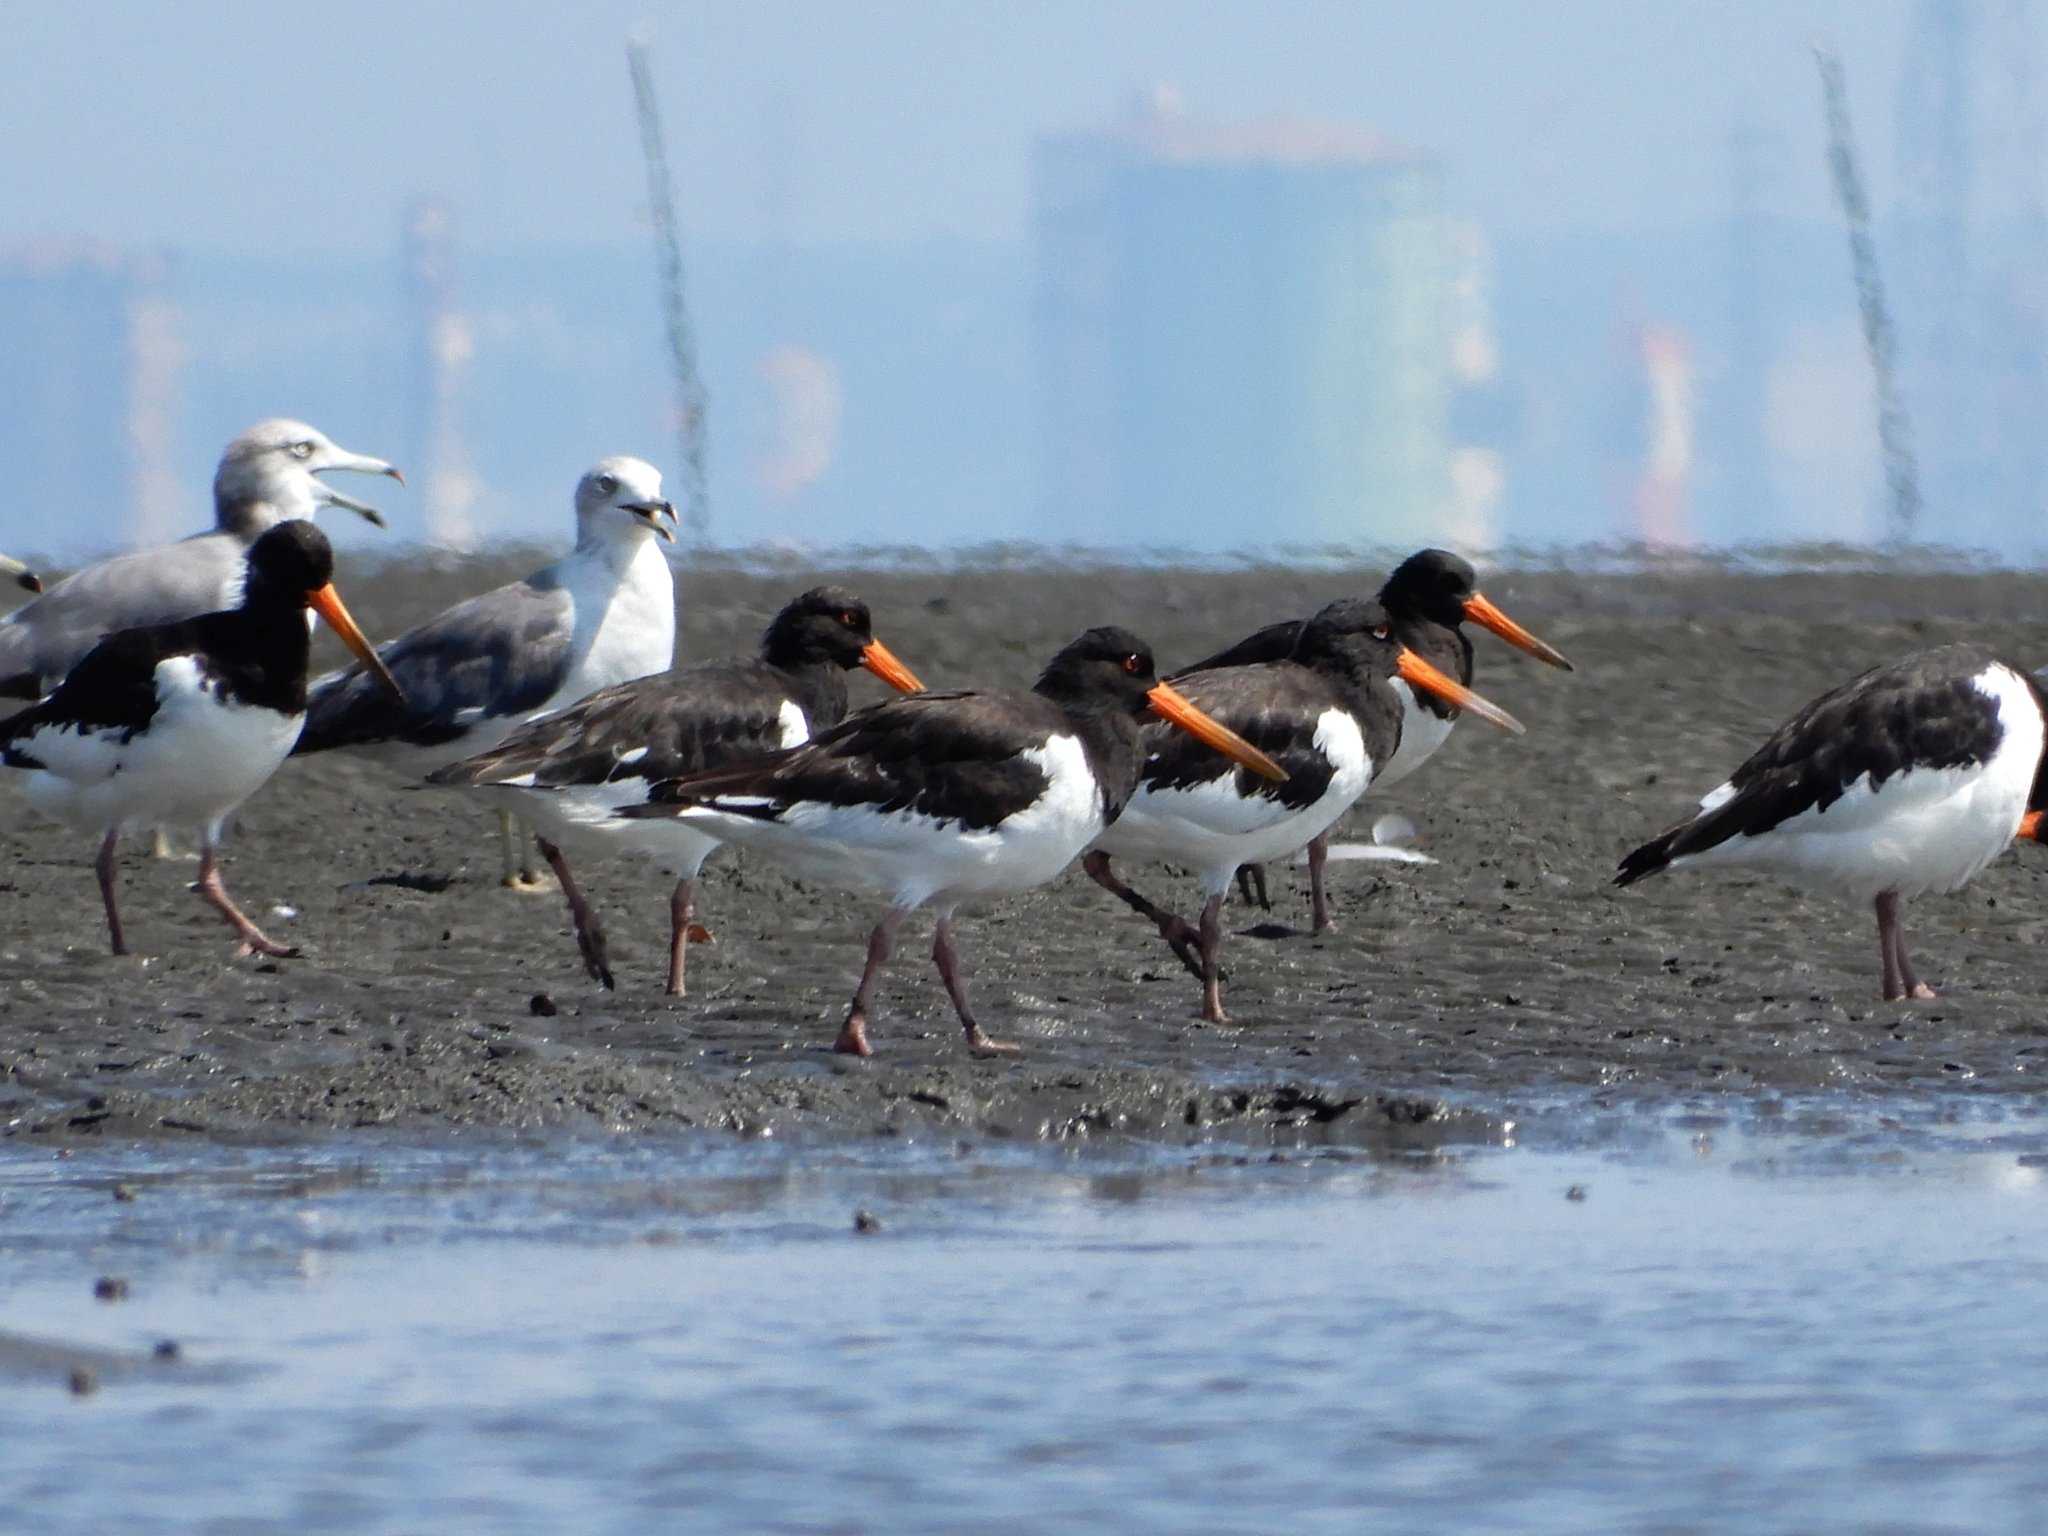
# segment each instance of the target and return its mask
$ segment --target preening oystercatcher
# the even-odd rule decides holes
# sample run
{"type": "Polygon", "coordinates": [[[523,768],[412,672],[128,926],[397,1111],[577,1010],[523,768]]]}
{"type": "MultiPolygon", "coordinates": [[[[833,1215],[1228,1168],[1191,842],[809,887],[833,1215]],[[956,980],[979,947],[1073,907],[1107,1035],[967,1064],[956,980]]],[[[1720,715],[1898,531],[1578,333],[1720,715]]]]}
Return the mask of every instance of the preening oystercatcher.
{"type": "Polygon", "coordinates": [[[1233,872],[1244,864],[1289,855],[1321,835],[1374,783],[1380,765],[1394,760],[1404,726],[1403,702],[1394,681],[1519,734],[1519,723],[1399,642],[1389,612],[1378,602],[1344,600],[1330,604],[1301,627],[1290,659],[1180,673],[1174,682],[1198,708],[1263,751],[1288,771],[1284,784],[1256,778],[1158,726],[1145,729],[1139,785],[1121,817],[1101,834],[1083,861],[1090,876],[1152,922],[1203,984],[1203,1018],[1227,1023],[1220,996],[1221,911],[1233,872]],[[1113,855],[1190,866],[1204,891],[1199,930],[1140,895],[1114,874],[1113,855]]]}
{"type": "MultiPolygon", "coordinates": [[[[577,542],[569,555],[526,578],[471,598],[385,644],[379,653],[406,691],[404,706],[391,699],[360,666],[317,680],[298,754],[344,749],[367,752],[412,779],[497,745],[521,725],[573,703],[599,688],[666,670],[674,658],[676,600],[674,577],[658,541],[673,542],[674,508],[661,495],[661,474],[641,459],[623,456],[601,459],[581,477],[574,496],[577,542]]],[[[521,885],[521,863],[509,814],[500,815],[505,884],[521,885]]],[[[559,850],[544,842],[542,850],[563,877],[559,850]]]]}
{"type": "MultiPolygon", "coordinates": [[[[1467,620],[1491,631],[1513,646],[1556,668],[1575,670],[1563,654],[1521,626],[1478,590],[1476,572],[1469,562],[1447,551],[1427,548],[1405,559],[1389,576],[1375,598],[1392,617],[1395,637],[1422,659],[1469,688],[1474,678],[1474,650],[1462,626],[1467,620]]],[[[1391,684],[1403,703],[1403,726],[1393,758],[1374,776],[1373,790],[1388,790],[1420,767],[1446,743],[1459,714],[1458,706],[1425,691],[1420,694],[1398,675],[1391,684]]],[[[1268,626],[1185,670],[1190,672],[1287,659],[1306,621],[1290,620],[1268,626]]],[[[1320,933],[1333,928],[1325,881],[1326,833],[1309,845],[1313,930],[1320,933]]],[[[1240,890],[1263,907],[1270,906],[1262,864],[1249,864],[1239,871],[1240,890]]]]}
{"type": "Polygon", "coordinates": [[[652,802],[623,808],[618,814],[633,819],[670,818],[715,838],[764,849],[824,883],[883,893],[890,905],[868,940],[866,964],[834,1050],[870,1055],[866,1029],[876,978],[904,918],[930,903],[937,916],[933,958],[973,1052],[1012,1053],[1017,1047],[990,1039],[972,1016],[955,954],[951,918],[961,902],[1026,890],[1052,879],[1121,812],[1135,787],[1140,763],[1139,716],[1150,710],[1223,754],[1278,781],[1286,771],[1156,678],[1151,650],[1126,629],[1105,626],[1087,631],[1054,656],[1031,691],[925,693],[891,700],[851,715],[804,746],[750,763],[686,776],[656,787],[652,802]]]}
{"type": "Polygon", "coordinates": [[[1897,911],[1903,897],[1960,889],[2016,838],[2039,838],[2039,810],[2048,805],[2048,764],[2044,764],[2044,695],[2032,678],[1978,646],[1959,644],[1926,651],[1864,674],[1816,699],[1784,724],[1724,782],[1701,799],[1698,813],[1625,856],[1614,881],[1624,886],[1667,868],[1741,866],[1767,870],[1875,907],[1885,1000],[1936,996],[1912,969],[1897,911]]]}
{"type": "MultiPolygon", "coordinates": [[[[582,856],[631,852],[660,860],[680,876],[671,897],[671,943],[667,994],[684,995],[686,943],[693,927],[696,875],[720,842],[678,819],[628,820],[612,814],[624,805],[646,802],[655,783],[793,748],[844,717],[849,703],[845,671],[863,666],[903,693],[918,692],[921,683],[874,635],[869,608],[843,587],[811,589],[787,604],[767,627],[756,658],[702,663],[601,689],[572,707],[521,728],[493,749],[436,771],[429,782],[498,790],[556,848],[582,856]]],[[[607,988],[613,985],[602,927],[568,873],[566,860],[558,867],[586,969],[607,988]]]]}
{"type": "Polygon", "coordinates": [[[0,762],[26,772],[30,802],[68,822],[103,833],[96,864],[114,954],[128,953],[116,893],[116,848],[123,831],[139,827],[196,826],[202,838],[198,891],[240,935],[242,951],[289,957],[298,951],[271,941],[232,903],[221,880],[216,853],[222,822],[282,764],[305,719],[310,638],[306,610],[317,612],[394,692],[398,691],[331,585],[333,557],[326,537],[310,522],[292,519],[264,532],[250,548],[240,604],[232,610],[114,633],[87,653],[49,696],[0,724],[0,762]]]}
{"type": "Polygon", "coordinates": [[[258,423],[227,444],[214,478],[215,529],[169,545],[130,552],[78,570],[0,622],[0,695],[35,699],[56,685],[101,638],[117,630],[166,623],[233,608],[239,600],[247,550],[263,532],[285,520],[312,518],[322,506],[340,506],[382,527],[381,513],[324,483],[318,475],[339,470],[404,479],[390,463],[340,448],[316,429],[301,422],[275,418],[258,423]]]}

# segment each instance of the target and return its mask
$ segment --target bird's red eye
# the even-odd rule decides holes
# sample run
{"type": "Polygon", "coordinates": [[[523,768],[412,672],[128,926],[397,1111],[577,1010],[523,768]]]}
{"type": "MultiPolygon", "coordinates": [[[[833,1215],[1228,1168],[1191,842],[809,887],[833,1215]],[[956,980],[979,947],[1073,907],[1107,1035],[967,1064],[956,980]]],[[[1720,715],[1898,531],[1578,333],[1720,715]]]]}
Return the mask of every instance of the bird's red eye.
{"type": "Polygon", "coordinates": [[[839,619],[844,626],[851,628],[857,626],[857,617],[851,610],[840,612],[839,619]]]}
{"type": "Polygon", "coordinates": [[[1390,631],[1388,626],[1384,625],[1373,626],[1371,633],[1375,639],[1382,640],[1389,638],[1390,631]]]}
{"type": "Polygon", "coordinates": [[[1130,674],[1137,674],[1142,668],[1142,658],[1134,653],[1124,658],[1122,665],[1124,670],[1130,674]]]}

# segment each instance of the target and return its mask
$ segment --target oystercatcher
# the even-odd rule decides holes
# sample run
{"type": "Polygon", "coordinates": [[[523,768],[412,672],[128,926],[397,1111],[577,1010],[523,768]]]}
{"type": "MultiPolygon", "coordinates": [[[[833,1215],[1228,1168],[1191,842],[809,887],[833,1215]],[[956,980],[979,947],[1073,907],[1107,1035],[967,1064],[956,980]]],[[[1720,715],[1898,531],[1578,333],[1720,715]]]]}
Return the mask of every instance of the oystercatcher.
{"type": "Polygon", "coordinates": [[[1960,889],[2016,838],[2039,839],[2039,810],[2048,805],[2048,763],[2044,763],[2044,695],[2033,679],[1978,646],[1958,644],[1923,652],[1864,674],[1814,700],[1777,730],[1729,778],[1702,798],[1698,813],[1623,858],[1614,883],[1625,886],[1667,868],[1742,866],[1762,869],[1875,906],[1884,1000],[1932,998],[1937,994],[1913,972],[1898,914],[1901,898],[1960,889]]]}
{"type": "MultiPolygon", "coordinates": [[[[863,666],[903,693],[920,692],[919,680],[874,635],[869,608],[845,588],[826,586],[807,591],[784,607],[766,629],[756,658],[709,662],[604,688],[561,712],[522,727],[494,749],[435,771],[429,782],[500,790],[549,843],[579,856],[627,851],[659,859],[679,874],[670,902],[672,932],[667,994],[683,996],[686,942],[693,929],[696,875],[720,842],[675,820],[635,821],[612,815],[619,807],[646,801],[654,783],[795,747],[845,716],[849,702],[845,671],[863,666]]],[[[586,970],[606,987],[614,986],[602,928],[576,885],[567,876],[562,881],[586,970]]]]}
{"type": "MultiPolygon", "coordinates": [[[[384,645],[379,654],[404,686],[408,703],[401,706],[379,689],[361,666],[317,680],[299,754],[342,748],[368,752],[411,779],[495,746],[523,724],[574,703],[597,689],[668,669],[673,659],[676,605],[674,577],[657,541],[673,542],[674,508],[661,497],[661,474],[641,459],[620,456],[600,460],[581,477],[574,497],[578,542],[567,556],[528,577],[464,601],[384,645]]],[[[500,812],[505,885],[524,886],[510,815],[500,812]]],[[[543,841],[542,850],[566,885],[570,880],[558,849],[543,841]]]]}
{"type": "MultiPolygon", "coordinates": [[[[1515,647],[1557,668],[1575,670],[1563,654],[1518,624],[1478,590],[1476,572],[1469,562],[1443,549],[1424,549],[1404,560],[1385,581],[1375,599],[1392,615],[1395,638],[1439,671],[1470,687],[1474,674],[1474,650],[1461,625],[1468,620],[1495,633],[1515,647]]],[[[1448,739],[1459,713],[1457,706],[1432,694],[1418,693],[1399,675],[1391,682],[1403,705],[1403,726],[1393,758],[1374,776],[1373,790],[1387,790],[1422,766],[1448,739]]],[[[1186,669],[1190,672],[1287,659],[1306,622],[1292,619],[1271,625],[1186,669]]],[[[1313,931],[1320,933],[1333,929],[1325,881],[1328,840],[1327,831],[1308,844],[1313,931]]],[[[1247,899],[1269,908],[1263,865],[1250,863],[1238,872],[1240,890],[1247,899]]]]}
{"type": "Polygon", "coordinates": [[[937,917],[933,959],[974,1053],[1014,1054],[1016,1046],[988,1038],[970,1010],[953,940],[952,917],[961,902],[1022,891],[1050,880],[1121,813],[1136,784],[1140,760],[1138,717],[1149,709],[1214,749],[1278,781],[1286,771],[1156,678],[1150,648],[1124,628],[1091,628],[1055,655],[1031,691],[926,693],[895,699],[853,714],[804,746],[749,763],[696,773],[656,786],[649,802],[622,808],[625,819],[671,819],[697,832],[769,851],[820,881],[884,894],[890,905],[869,938],[864,970],[834,1050],[869,1055],[867,1024],[876,979],[904,919],[920,905],[933,904],[937,917]]]}
{"type": "Polygon", "coordinates": [[[1404,726],[1403,702],[1394,681],[1519,734],[1520,724],[1400,643],[1389,611],[1379,603],[1347,599],[1330,604],[1301,627],[1291,659],[1182,673],[1174,681],[1196,706],[1273,757],[1289,774],[1284,784],[1266,783],[1154,726],[1144,732],[1140,782],[1123,815],[1096,840],[1083,862],[1090,876],[1152,922],[1203,984],[1203,1018],[1227,1023],[1220,994],[1221,911],[1233,872],[1242,865],[1291,854],[1330,827],[1375,781],[1379,765],[1394,760],[1404,726]],[[1189,866],[1205,892],[1199,931],[1140,895],[1114,874],[1110,858],[1121,855],[1189,866]]]}
{"type": "Polygon", "coordinates": [[[26,771],[29,800],[67,822],[102,833],[96,866],[114,954],[128,953],[116,895],[116,847],[123,830],[190,824],[201,829],[201,863],[196,890],[240,936],[241,952],[290,957],[298,951],[271,941],[233,904],[222,883],[216,853],[222,822],[283,763],[305,719],[310,634],[305,610],[317,612],[393,692],[397,691],[331,584],[333,556],[326,537],[309,521],[291,519],[265,532],[250,546],[239,606],[177,622],[120,630],[89,651],[49,696],[0,724],[0,762],[26,771]]]}
{"type": "Polygon", "coordinates": [[[382,514],[317,479],[322,473],[344,471],[404,478],[390,463],[342,449],[313,427],[289,419],[260,422],[227,444],[214,478],[215,529],[169,545],[131,552],[81,569],[0,621],[0,695],[35,699],[58,683],[97,642],[114,631],[181,620],[232,608],[239,600],[246,553],[261,533],[285,520],[310,519],[323,506],[342,506],[382,528],[382,514]]]}

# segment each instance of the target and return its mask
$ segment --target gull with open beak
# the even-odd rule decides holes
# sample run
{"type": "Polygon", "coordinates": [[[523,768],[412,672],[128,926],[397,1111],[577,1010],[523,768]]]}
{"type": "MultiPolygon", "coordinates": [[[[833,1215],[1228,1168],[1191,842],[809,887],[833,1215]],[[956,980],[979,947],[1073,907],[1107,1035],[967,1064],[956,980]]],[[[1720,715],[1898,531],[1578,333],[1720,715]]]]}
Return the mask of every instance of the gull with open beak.
{"type": "Polygon", "coordinates": [[[1379,768],[1395,757],[1405,720],[1396,680],[1519,735],[1519,722],[1422,658],[1397,638],[1390,613],[1378,602],[1344,600],[1331,604],[1303,625],[1290,659],[1180,673],[1174,684],[1214,720],[1240,734],[1288,771],[1280,784],[1237,771],[1163,726],[1148,727],[1139,785],[1123,815],[1097,839],[1083,863],[1090,876],[1154,924],[1203,986],[1203,1018],[1226,1023],[1221,991],[1221,910],[1234,871],[1242,864],[1289,856],[1326,831],[1373,783],[1379,768]],[[1164,862],[1193,870],[1205,895],[1198,929],[1137,893],[1113,873],[1113,855],[1164,862]]]}
{"type": "Polygon", "coordinates": [[[113,953],[128,953],[116,892],[116,848],[124,830],[193,825],[201,834],[201,863],[196,890],[236,932],[243,952],[289,957],[298,951],[269,939],[231,902],[221,878],[216,853],[224,821],[282,765],[305,720],[310,639],[307,610],[317,613],[367,665],[376,666],[381,687],[398,692],[332,585],[333,555],[325,536],[309,521],[292,518],[263,533],[250,548],[237,607],[169,623],[121,630],[89,651],[49,696],[0,724],[0,763],[25,772],[29,802],[76,826],[102,834],[96,863],[113,953]]]}
{"type": "Polygon", "coordinates": [[[214,478],[215,529],[169,545],[131,552],[85,567],[55,584],[47,593],[0,620],[0,696],[36,698],[66,675],[102,637],[122,629],[167,623],[233,607],[239,600],[247,553],[261,534],[284,521],[313,518],[321,506],[342,506],[382,528],[385,520],[377,510],[335,489],[319,477],[336,471],[386,476],[402,482],[402,474],[386,461],[345,450],[304,422],[276,418],[258,423],[227,444],[214,478]]]}
{"type": "MultiPolygon", "coordinates": [[[[600,688],[665,671],[674,659],[676,584],[662,545],[674,542],[675,511],[661,493],[661,473],[640,458],[613,455],[583,473],[575,490],[576,545],[566,556],[524,579],[469,598],[384,645],[379,654],[404,687],[407,703],[395,702],[363,665],[316,680],[299,754],[344,749],[370,754],[412,780],[497,746],[525,724],[570,706],[600,688]]],[[[499,813],[506,886],[528,886],[518,867],[510,813],[499,813]]],[[[540,847],[566,889],[573,883],[558,847],[542,838],[540,847]]]]}
{"type": "Polygon", "coordinates": [[[1150,648],[1126,629],[1108,626],[1088,630],[1054,656],[1031,691],[919,692],[857,712],[801,748],[668,781],[617,814],[636,821],[672,820],[693,831],[768,853],[810,879],[883,896],[889,905],[868,940],[866,966],[833,1050],[865,1057],[873,990],[902,922],[921,905],[935,909],[934,961],[975,1055],[1012,1054],[1018,1047],[988,1037],[971,1012],[955,949],[951,921],[960,904],[1023,891],[1051,880],[1125,811],[1141,768],[1140,717],[1154,713],[1191,738],[1190,751],[1280,782],[1286,769],[1157,678],[1150,648]]]}

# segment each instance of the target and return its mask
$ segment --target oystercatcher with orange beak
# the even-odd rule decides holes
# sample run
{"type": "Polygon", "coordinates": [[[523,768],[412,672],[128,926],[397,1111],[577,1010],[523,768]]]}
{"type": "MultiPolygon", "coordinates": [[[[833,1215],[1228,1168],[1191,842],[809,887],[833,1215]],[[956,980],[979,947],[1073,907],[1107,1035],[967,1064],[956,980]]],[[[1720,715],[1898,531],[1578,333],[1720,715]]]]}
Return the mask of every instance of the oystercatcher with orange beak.
{"type": "Polygon", "coordinates": [[[116,849],[124,830],[191,825],[201,832],[201,863],[196,889],[241,939],[240,953],[290,957],[298,951],[270,940],[229,899],[218,869],[217,847],[224,820],[272,776],[297,740],[306,715],[310,610],[321,617],[394,694],[399,691],[332,586],[333,555],[327,539],[311,521],[291,519],[264,532],[249,548],[240,606],[175,622],[117,631],[87,652],[47,697],[0,724],[0,762],[25,771],[29,801],[67,822],[101,833],[97,870],[114,954],[128,953],[116,892],[116,849]]]}
{"type": "MultiPolygon", "coordinates": [[[[904,694],[922,690],[917,677],[874,635],[869,608],[844,588],[825,586],[807,591],[783,607],[766,629],[757,658],[702,663],[599,690],[568,709],[524,726],[495,748],[433,772],[428,782],[494,790],[550,843],[581,858],[629,852],[658,860],[679,875],[671,899],[671,943],[667,993],[684,995],[687,941],[710,936],[695,923],[695,877],[721,842],[676,820],[633,821],[612,814],[623,806],[646,802],[655,784],[795,747],[844,718],[849,705],[846,672],[861,666],[904,694]]],[[[607,989],[614,985],[603,930],[563,860],[558,867],[586,970],[607,989]]]]}
{"type": "Polygon", "coordinates": [[[1287,778],[1283,768],[1157,678],[1150,648],[1129,631],[1113,626],[1088,630],[1054,656],[1031,690],[925,693],[891,700],[852,715],[805,746],[751,763],[681,777],[656,788],[649,802],[617,813],[633,820],[670,820],[690,830],[771,853],[803,875],[846,888],[880,893],[889,904],[868,941],[865,967],[833,1049],[862,1056],[872,1053],[867,1034],[876,980],[905,918],[930,904],[937,918],[933,958],[973,1053],[1014,1054],[1017,1046],[988,1037],[972,1014],[958,962],[951,922],[961,903],[1024,891],[1051,880],[1122,813],[1137,783],[1141,760],[1140,719],[1150,712],[1222,755],[1276,782],[1287,778]]]}
{"type": "MultiPolygon", "coordinates": [[[[1475,570],[1466,560],[1441,549],[1424,549],[1401,563],[1389,576],[1375,598],[1392,618],[1394,636],[1418,657],[1469,689],[1474,679],[1474,647],[1461,625],[1473,622],[1544,663],[1570,672],[1574,667],[1564,655],[1516,622],[1479,590],[1475,570]]],[[[1384,792],[1420,768],[1448,739],[1461,711],[1455,703],[1410,683],[1399,674],[1390,683],[1404,705],[1400,741],[1391,759],[1376,773],[1372,789],[1384,792]]],[[[1289,658],[1307,621],[1291,620],[1269,626],[1186,669],[1190,672],[1289,658]]],[[[1313,928],[1318,934],[1333,929],[1325,881],[1328,837],[1324,833],[1308,844],[1313,928]]],[[[1251,864],[1240,871],[1240,890],[1263,907],[1269,905],[1262,866],[1251,864]]]]}
{"type": "Polygon", "coordinates": [[[1203,1019],[1227,1023],[1221,996],[1221,911],[1233,872],[1242,865],[1290,855],[1324,833],[1373,784],[1381,766],[1395,760],[1404,727],[1404,702],[1393,684],[1472,712],[1516,734],[1523,728],[1511,717],[1400,643],[1388,610],[1378,603],[1344,599],[1326,607],[1301,628],[1292,657],[1285,661],[1223,667],[1178,675],[1174,682],[1196,706],[1273,758],[1289,775],[1279,784],[1239,772],[1212,754],[1190,751],[1179,737],[1148,728],[1139,785],[1123,816],[1100,836],[1083,863],[1090,876],[1152,922],[1203,984],[1203,1019]],[[1161,861],[1192,868],[1204,894],[1199,930],[1139,894],[1114,874],[1112,856],[1161,861]]]}
{"type": "Polygon", "coordinates": [[[2032,678],[1978,646],[1961,644],[1926,651],[1864,674],[1814,700],[1778,729],[1729,778],[1702,798],[1697,813],[1624,857],[1614,881],[1622,887],[1667,869],[1743,867],[1766,871],[1875,907],[1883,996],[1886,1001],[1932,999],[1937,993],[1912,968],[1898,914],[1905,897],[1960,889],[2016,839],[2041,841],[2041,811],[2048,806],[2048,698],[2032,678]]]}

